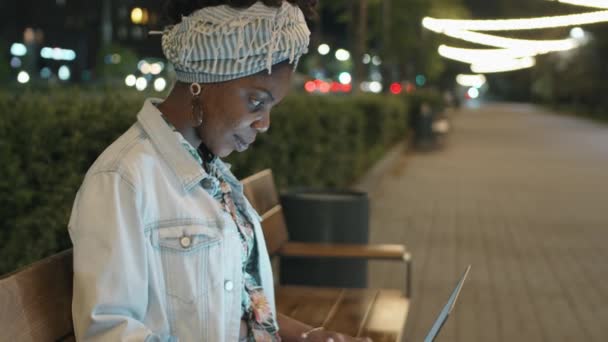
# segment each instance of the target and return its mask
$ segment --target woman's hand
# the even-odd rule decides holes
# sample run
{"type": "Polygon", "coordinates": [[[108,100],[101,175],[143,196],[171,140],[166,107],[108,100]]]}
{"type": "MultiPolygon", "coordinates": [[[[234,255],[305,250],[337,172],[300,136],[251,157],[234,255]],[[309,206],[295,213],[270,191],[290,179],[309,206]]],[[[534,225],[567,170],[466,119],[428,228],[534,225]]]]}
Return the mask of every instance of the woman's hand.
{"type": "Polygon", "coordinates": [[[372,342],[371,338],[364,337],[360,338],[350,337],[350,336],[335,332],[323,330],[317,330],[319,331],[314,331],[310,333],[307,337],[302,339],[302,341],[309,342],[372,342]]]}
{"type": "Polygon", "coordinates": [[[298,342],[372,342],[372,340],[368,338],[356,338],[335,332],[325,330],[321,327],[314,328],[287,316],[279,313],[278,316],[278,323],[281,328],[279,332],[283,341],[298,342]]]}

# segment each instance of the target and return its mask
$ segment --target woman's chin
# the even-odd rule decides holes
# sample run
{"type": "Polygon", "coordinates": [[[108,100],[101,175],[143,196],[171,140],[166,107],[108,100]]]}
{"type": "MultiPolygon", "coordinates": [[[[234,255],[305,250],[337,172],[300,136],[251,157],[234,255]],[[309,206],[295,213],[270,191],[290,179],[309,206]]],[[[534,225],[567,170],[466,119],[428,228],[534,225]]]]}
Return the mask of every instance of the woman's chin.
{"type": "Polygon", "coordinates": [[[232,155],[233,150],[222,150],[221,152],[217,154],[218,157],[223,158],[228,157],[231,153],[232,155]]]}
{"type": "Polygon", "coordinates": [[[222,148],[216,155],[221,158],[223,158],[227,157],[233,153],[234,152],[239,152],[234,148],[222,148]]]}
{"type": "Polygon", "coordinates": [[[233,153],[239,153],[247,151],[249,149],[250,145],[241,145],[235,144],[235,146],[221,148],[215,155],[216,155],[221,158],[225,158],[233,153]]]}

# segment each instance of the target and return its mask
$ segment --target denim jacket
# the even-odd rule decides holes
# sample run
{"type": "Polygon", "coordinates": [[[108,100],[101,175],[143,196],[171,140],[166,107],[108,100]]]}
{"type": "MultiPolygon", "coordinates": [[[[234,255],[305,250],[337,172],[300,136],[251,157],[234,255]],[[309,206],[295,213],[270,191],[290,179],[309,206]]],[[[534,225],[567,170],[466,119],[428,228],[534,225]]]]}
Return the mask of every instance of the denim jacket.
{"type": "MultiPolygon", "coordinates": [[[[242,249],[238,230],[231,216],[220,208],[219,204],[200,184],[208,176],[203,169],[182,146],[153,103],[158,100],[146,100],[134,125],[103,152],[88,171],[75,199],[68,228],[74,247],[74,268],[72,312],[76,339],[80,341],[237,341],[239,336],[243,276],[241,258],[242,249]]],[[[258,250],[258,267],[262,284],[276,320],[272,271],[258,215],[243,195],[242,186],[226,167],[225,178],[232,188],[235,203],[244,207],[253,220],[258,250]]]]}

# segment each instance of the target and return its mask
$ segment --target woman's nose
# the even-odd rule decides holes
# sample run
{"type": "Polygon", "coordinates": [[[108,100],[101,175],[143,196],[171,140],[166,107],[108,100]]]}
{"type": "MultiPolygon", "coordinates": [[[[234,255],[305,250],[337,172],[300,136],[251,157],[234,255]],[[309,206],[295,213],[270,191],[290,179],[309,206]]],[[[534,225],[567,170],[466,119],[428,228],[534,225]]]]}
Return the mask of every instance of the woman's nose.
{"type": "Polygon", "coordinates": [[[267,131],[269,129],[270,125],[270,114],[271,113],[267,112],[266,113],[262,115],[262,117],[256,120],[252,123],[251,127],[257,130],[258,132],[263,133],[267,131]]]}

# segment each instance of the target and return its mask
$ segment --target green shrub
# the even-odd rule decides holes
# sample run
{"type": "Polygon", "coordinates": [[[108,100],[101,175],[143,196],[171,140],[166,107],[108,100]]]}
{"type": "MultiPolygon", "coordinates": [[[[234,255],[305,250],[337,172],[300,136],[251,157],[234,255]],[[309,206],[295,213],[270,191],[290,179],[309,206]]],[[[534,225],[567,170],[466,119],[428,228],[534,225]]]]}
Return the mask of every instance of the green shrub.
{"type": "Polygon", "coordinates": [[[75,194],[87,169],[107,144],[119,136],[133,121],[135,111],[140,105],[141,99],[130,99],[117,93],[107,96],[71,89],[67,91],[53,91],[47,94],[27,92],[13,95],[2,94],[0,98],[0,157],[2,164],[0,171],[0,214],[2,225],[0,256],[0,272],[8,271],[13,267],[39,259],[53,252],[69,246],[69,239],[66,233],[66,226],[75,194]]]}
{"type": "MultiPolygon", "coordinates": [[[[86,171],[101,152],[136,120],[136,114],[141,107],[144,96],[138,92],[93,89],[85,90],[71,88],[18,93],[0,92],[0,220],[0,274],[7,272],[70,246],[66,227],[75,195],[86,171]]],[[[268,134],[262,135],[250,151],[240,154],[234,154],[227,159],[239,179],[265,168],[272,168],[278,185],[282,189],[292,186],[345,187],[362,175],[389,147],[399,140],[405,138],[407,122],[407,104],[403,97],[377,95],[350,97],[315,96],[294,94],[288,97],[273,111],[271,128],[268,134]]]]}

